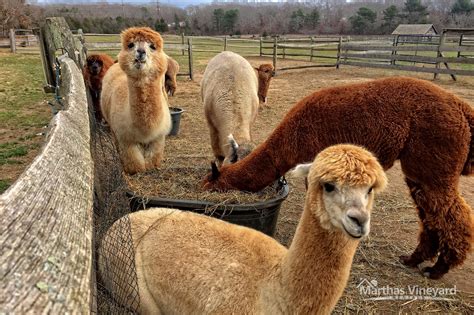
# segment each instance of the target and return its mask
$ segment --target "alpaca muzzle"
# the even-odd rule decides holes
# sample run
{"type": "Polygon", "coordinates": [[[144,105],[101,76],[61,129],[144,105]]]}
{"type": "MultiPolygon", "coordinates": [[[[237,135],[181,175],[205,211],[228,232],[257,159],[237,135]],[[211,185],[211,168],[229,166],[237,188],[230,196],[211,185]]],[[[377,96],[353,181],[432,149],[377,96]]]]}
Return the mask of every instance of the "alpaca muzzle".
{"type": "Polygon", "coordinates": [[[135,61],[138,62],[142,63],[146,62],[147,54],[146,56],[146,51],[143,49],[138,48],[136,52],[136,57],[135,61]]]}
{"type": "Polygon", "coordinates": [[[342,223],[345,230],[351,237],[356,238],[361,238],[368,235],[370,230],[370,216],[366,213],[359,210],[349,210],[342,223]]]}

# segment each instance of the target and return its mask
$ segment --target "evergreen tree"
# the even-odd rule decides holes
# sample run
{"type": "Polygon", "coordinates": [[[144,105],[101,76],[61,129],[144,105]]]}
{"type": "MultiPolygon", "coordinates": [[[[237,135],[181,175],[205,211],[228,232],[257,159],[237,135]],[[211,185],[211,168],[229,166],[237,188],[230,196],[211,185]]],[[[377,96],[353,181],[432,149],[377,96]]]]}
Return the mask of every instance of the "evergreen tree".
{"type": "Polygon", "coordinates": [[[362,7],[357,11],[356,15],[350,17],[349,19],[351,23],[353,30],[358,34],[364,34],[370,32],[376,20],[376,12],[375,12],[370,9],[366,7],[362,7]]]}
{"type": "Polygon", "coordinates": [[[304,26],[305,18],[303,11],[300,9],[296,10],[298,11],[293,11],[289,24],[289,28],[290,32],[296,32],[300,31],[303,27],[304,26]]]}
{"type": "Polygon", "coordinates": [[[451,9],[451,13],[454,14],[459,14],[470,15],[473,10],[474,12],[474,4],[470,1],[472,0],[456,0],[451,9]]]}
{"type": "Polygon", "coordinates": [[[399,23],[399,12],[398,8],[394,5],[392,5],[383,11],[383,23],[381,27],[382,27],[383,32],[387,33],[391,33],[396,27],[399,23]]]}
{"type": "Polygon", "coordinates": [[[318,26],[320,18],[320,16],[319,12],[317,8],[314,8],[309,14],[305,16],[305,24],[308,28],[313,29],[314,29],[318,26]]]}
{"type": "Polygon", "coordinates": [[[233,9],[225,11],[224,15],[222,19],[222,27],[224,31],[229,33],[232,34],[234,33],[234,28],[238,18],[239,10],[237,9],[233,9]]]}
{"type": "Polygon", "coordinates": [[[216,8],[213,12],[213,22],[214,30],[219,33],[222,29],[223,19],[225,13],[223,9],[221,8],[217,9],[216,8]]]}
{"type": "Polygon", "coordinates": [[[407,0],[404,5],[403,11],[404,11],[403,17],[404,17],[406,23],[411,24],[427,23],[427,19],[426,18],[428,14],[427,9],[427,7],[422,5],[420,0],[407,0]]]}

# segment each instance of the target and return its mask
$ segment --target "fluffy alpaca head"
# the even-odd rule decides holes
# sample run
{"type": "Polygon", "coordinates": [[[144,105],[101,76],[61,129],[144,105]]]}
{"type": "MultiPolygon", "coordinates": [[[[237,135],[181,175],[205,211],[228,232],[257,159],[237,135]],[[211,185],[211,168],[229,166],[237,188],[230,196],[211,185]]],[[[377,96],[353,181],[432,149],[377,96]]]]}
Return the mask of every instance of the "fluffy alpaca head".
{"type": "Polygon", "coordinates": [[[322,227],[331,230],[337,229],[355,240],[368,235],[370,228],[370,216],[374,198],[374,192],[382,191],[386,187],[387,179],[382,167],[374,156],[366,150],[357,146],[345,144],[328,147],[317,155],[313,163],[299,166],[290,174],[294,176],[307,176],[308,188],[306,203],[319,219],[322,227]]]}
{"type": "Polygon", "coordinates": [[[118,58],[120,66],[125,73],[129,76],[136,79],[153,77],[152,79],[165,74],[167,67],[167,59],[166,55],[163,51],[163,41],[160,34],[147,27],[133,27],[125,30],[121,33],[122,50],[119,52],[118,58]]]}
{"type": "Polygon", "coordinates": [[[101,81],[103,77],[109,68],[113,65],[114,61],[111,57],[105,54],[92,54],[87,57],[85,65],[83,71],[84,78],[87,84],[91,89],[96,90],[100,90],[101,86],[101,81]]]}
{"type": "Polygon", "coordinates": [[[228,137],[229,144],[229,149],[228,153],[223,162],[224,165],[229,164],[231,164],[235,163],[250,154],[250,153],[255,147],[256,146],[252,143],[246,143],[239,145],[234,138],[232,134],[231,133],[228,137]]]}
{"type": "Polygon", "coordinates": [[[257,71],[258,81],[258,95],[260,103],[266,104],[267,99],[267,95],[271,79],[274,75],[274,69],[272,64],[263,64],[256,68],[254,69],[257,71]]]}

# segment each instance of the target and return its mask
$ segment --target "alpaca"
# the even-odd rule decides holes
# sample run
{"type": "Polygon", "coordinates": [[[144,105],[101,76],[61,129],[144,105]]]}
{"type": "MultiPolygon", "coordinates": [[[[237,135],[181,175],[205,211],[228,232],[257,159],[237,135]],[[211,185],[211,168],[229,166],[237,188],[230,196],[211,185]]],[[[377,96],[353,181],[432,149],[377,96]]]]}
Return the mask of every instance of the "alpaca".
{"type": "Polygon", "coordinates": [[[235,53],[227,51],[217,55],[210,60],[205,70],[201,84],[201,94],[206,118],[210,132],[212,150],[219,165],[234,162],[248,154],[254,147],[252,140],[250,129],[256,118],[259,106],[259,100],[266,103],[266,97],[273,69],[271,65],[261,65],[258,69],[254,69],[247,60],[235,53]]]}
{"type": "Polygon", "coordinates": [[[166,69],[165,78],[165,89],[169,96],[174,96],[177,86],[177,81],[176,79],[179,72],[179,63],[175,60],[169,56],[167,56],[168,62],[167,71],[166,69]]]}
{"type": "Polygon", "coordinates": [[[121,158],[125,172],[132,174],[159,166],[163,157],[165,142],[165,137],[171,129],[171,120],[166,92],[164,94],[164,79],[167,66],[167,59],[163,49],[163,41],[160,34],[146,27],[137,28],[133,27],[121,32],[122,48],[118,56],[118,63],[113,65],[106,74],[103,81],[103,89],[101,99],[101,106],[103,115],[117,139],[121,158]]]}
{"type": "Polygon", "coordinates": [[[104,76],[110,67],[114,64],[114,60],[106,54],[93,54],[88,56],[86,60],[86,64],[83,69],[83,75],[86,87],[88,88],[92,99],[94,112],[96,121],[100,122],[102,119],[102,115],[100,107],[100,98],[102,87],[102,81],[104,76]]]}
{"type": "Polygon", "coordinates": [[[433,279],[441,278],[451,268],[462,264],[470,251],[473,242],[474,226],[471,210],[459,194],[458,183],[460,175],[472,174],[474,161],[474,112],[468,103],[445,90],[427,81],[403,77],[393,77],[368,82],[324,89],[305,97],[295,105],[267,139],[242,161],[216,169],[203,180],[204,188],[223,191],[233,189],[249,191],[258,191],[271,183],[297,164],[308,160],[326,147],[339,143],[352,143],[364,146],[376,155],[385,169],[389,169],[398,158],[418,211],[422,225],[419,243],[412,255],[399,257],[405,265],[414,267],[439,255],[435,265],[422,270],[424,275],[433,279]]]}
{"type": "MultiPolygon", "coordinates": [[[[370,228],[370,215],[374,200],[374,193],[383,190],[386,184],[385,174],[381,166],[373,155],[364,149],[353,145],[337,145],[320,152],[311,166],[305,165],[296,172],[308,176],[309,185],[303,212],[292,245],[287,249],[270,237],[253,229],[232,224],[210,217],[180,210],[157,208],[128,214],[131,230],[138,287],[140,298],[139,309],[132,310],[144,314],[329,314],[339,299],[347,283],[355,251],[361,239],[368,235],[370,228]]],[[[103,239],[99,251],[99,271],[105,285],[119,303],[131,308],[130,289],[115,276],[124,272],[120,268],[120,256],[107,246],[121,233],[120,224],[124,223],[123,218],[109,229],[103,239]]]]}

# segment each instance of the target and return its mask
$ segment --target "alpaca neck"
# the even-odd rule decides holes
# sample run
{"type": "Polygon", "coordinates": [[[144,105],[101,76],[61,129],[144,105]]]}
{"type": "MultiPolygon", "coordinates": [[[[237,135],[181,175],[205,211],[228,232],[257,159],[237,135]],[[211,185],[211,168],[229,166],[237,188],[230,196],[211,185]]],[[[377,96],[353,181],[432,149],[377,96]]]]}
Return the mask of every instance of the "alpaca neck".
{"type": "Polygon", "coordinates": [[[266,79],[258,77],[258,93],[259,101],[262,103],[266,101],[267,93],[268,95],[269,84],[267,84],[265,83],[266,79]]]}
{"type": "Polygon", "coordinates": [[[128,79],[129,99],[131,112],[132,116],[138,127],[145,129],[151,128],[153,124],[160,120],[161,116],[163,113],[162,106],[168,106],[167,101],[163,92],[164,84],[164,74],[154,79],[151,79],[145,76],[139,79],[128,79]]]}
{"type": "Polygon", "coordinates": [[[289,313],[298,314],[322,314],[331,312],[344,290],[348,279],[354,255],[359,241],[350,239],[340,230],[329,230],[322,227],[319,218],[314,215],[315,211],[308,206],[308,201],[304,210],[293,241],[286,256],[282,261],[280,278],[276,282],[282,295],[286,301],[289,313]]]}
{"type": "Polygon", "coordinates": [[[265,142],[258,146],[251,154],[241,161],[237,163],[233,164],[222,170],[221,183],[221,188],[236,189],[247,191],[259,191],[269,185],[297,164],[313,160],[316,154],[329,144],[322,142],[317,131],[318,126],[313,124],[313,119],[308,119],[308,117],[313,117],[318,114],[311,112],[311,107],[304,99],[290,110],[290,111],[265,142]],[[312,137],[308,137],[308,130],[311,131],[312,137]]]}

